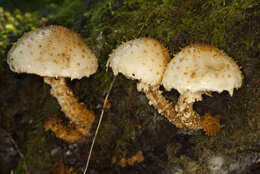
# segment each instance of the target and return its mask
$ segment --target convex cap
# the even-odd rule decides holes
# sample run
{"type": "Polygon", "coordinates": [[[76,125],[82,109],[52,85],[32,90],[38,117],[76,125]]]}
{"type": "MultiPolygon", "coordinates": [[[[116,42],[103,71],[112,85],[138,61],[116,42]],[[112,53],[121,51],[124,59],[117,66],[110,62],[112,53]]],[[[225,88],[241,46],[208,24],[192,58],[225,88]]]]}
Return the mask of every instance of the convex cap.
{"type": "Polygon", "coordinates": [[[122,44],[110,54],[110,57],[108,61],[108,65],[112,68],[114,75],[120,73],[124,74],[127,78],[140,80],[141,82],[146,83],[152,85],[157,85],[161,83],[161,80],[166,67],[169,60],[169,54],[167,49],[158,41],[152,38],[140,38],[138,39],[132,40],[122,44]]]}
{"type": "Polygon", "coordinates": [[[7,61],[9,65],[11,70],[21,74],[23,72],[36,74],[41,76],[58,77],[68,77],[73,79],[75,78],[79,79],[85,76],[87,77],[96,72],[98,65],[96,56],[92,52],[84,42],[80,35],[64,27],[60,26],[47,26],[29,32],[24,34],[13,46],[9,52],[7,61]]]}
{"type": "Polygon", "coordinates": [[[166,70],[162,82],[167,91],[173,88],[177,89],[179,93],[183,93],[188,90],[192,92],[205,91],[215,91],[220,93],[225,90],[232,96],[234,88],[238,88],[241,87],[243,77],[239,67],[232,58],[227,55],[222,51],[212,46],[204,44],[193,44],[182,49],[170,62],[166,70]]]}

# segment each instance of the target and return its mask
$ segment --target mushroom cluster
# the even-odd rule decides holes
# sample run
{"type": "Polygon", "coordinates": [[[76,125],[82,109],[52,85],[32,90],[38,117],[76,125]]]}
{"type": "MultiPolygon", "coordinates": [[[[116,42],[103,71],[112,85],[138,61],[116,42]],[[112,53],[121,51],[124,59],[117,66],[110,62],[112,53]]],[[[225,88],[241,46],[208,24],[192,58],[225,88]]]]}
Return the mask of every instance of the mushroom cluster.
{"type": "Polygon", "coordinates": [[[193,44],[183,48],[169,63],[169,54],[166,48],[156,40],[151,38],[141,38],[126,42],[121,45],[110,55],[107,66],[112,68],[114,75],[120,73],[124,74],[127,78],[140,80],[137,86],[138,91],[143,91],[148,99],[150,105],[152,105],[173,124],[178,128],[193,129],[204,129],[207,135],[213,135],[219,130],[220,126],[218,117],[213,118],[210,114],[207,114],[201,119],[198,113],[193,110],[193,103],[202,100],[202,94],[210,95],[210,92],[214,91],[219,93],[226,90],[232,96],[234,88],[239,88],[242,84],[243,76],[237,64],[227,55],[222,51],[212,46],[204,44],[193,44]],[[176,105],[171,102],[166,100],[159,88],[162,83],[166,90],[176,89],[181,94],[176,105]]]}
{"type": "MultiPolygon", "coordinates": [[[[78,34],[64,27],[51,25],[46,27],[39,28],[24,34],[13,46],[9,52],[7,61],[11,70],[18,73],[27,73],[36,74],[44,77],[44,82],[51,86],[51,95],[55,97],[61,106],[61,109],[65,114],[77,128],[74,130],[78,132],[83,136],[88,136],[95,117],[93,112],[85,108],[84,104],[80,103],[75,97],[72,91],[66,86],[65,78],[78,79],[89,76],[96,72],[98,65],[96,57],[78,34]]],[[[56,130],[58,121],[52,126],[46,126],[50,129],[54,131],[56,130]]],[[[72,131],[64,131],[68,133],[72,131]]],[[[57,136],[61,137],[57,132],[57,136]]],[[[63,136],[65,140],[67,138],[63,136]]]]}
{"type": "MultiPolygon", "coordinates": [[[[204,129],[207,135],[214,135],[220,127],[219,118],[215,118],[208,114],[201,118],[199,114],[193,110],[193,103],[202,100],[202,94],[210,95],[211,92],[217,92],[228,91],[231,97],[234,89],[241,87],[243,77],[239,67],[229,56],[222,51],[212,46],[204,44],[192,44],[184,48],[170,60],[170,55],[167,49],[156,39],[143,37],[142,38],[131,40],[122,44],[111,53],[107,63],[107,67],[111,67],[114,75],[121,73],[130,79],[138,80],[137,87],[138,91],[144,92],[149,101],[149,104],[154,106],[166,119],[177,127],[187,129],[204,129]],[[166,90],[175,89],[181,94],[176,105],[165,99],[159,85],[163,85],[166,90]]],[[[9,52],[7,61],[11,70],[20,73],[30,73],[39,75],[44,77],[44,82],[51,86],[51,95],[57,99],[61,107],[61,109],[72,122],[66,128],[59,117],[54,117],[45,123],[45,129],[49,129],[55,132],[56,136],[71,142],[80,141],[84,139],[83,137],[88,136],[93,122],[95,118],[93,112],[86,109],[85,105],[77,100],[73,93],[66,85],[65,78],[78,79],[89,76],[96,72],[98,65],[96,57],[78,34],[66,28],[59,26],[49,26],[36,29],[23,35],[13,46],[9,52]]]]}

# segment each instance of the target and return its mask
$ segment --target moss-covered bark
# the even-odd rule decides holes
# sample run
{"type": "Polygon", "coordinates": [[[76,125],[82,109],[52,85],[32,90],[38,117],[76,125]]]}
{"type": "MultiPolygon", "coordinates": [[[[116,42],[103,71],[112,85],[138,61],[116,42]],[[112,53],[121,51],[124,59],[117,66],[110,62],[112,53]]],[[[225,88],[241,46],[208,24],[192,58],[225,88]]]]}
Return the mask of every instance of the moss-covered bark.
{"type": "MultiPolygon", "coordinates": [[[[164,43],[173,55],[190,43],[198,42],[209,43],[223,50],[241,66],[245,78],[242,88],[235,91],[233,97],[228,96],[228,93],[216,94],[211,97],[204,96],[204,101],[195,104],[195,109],[201,114],[208,112],[221,115],[222,130],[214,137],[208,137],[202,132],[186,132],[178,129],[169,123],[152,108],[143,94],[136,91],[136,81],[130,81],[119,75],[115,83],[109,100],[110,108],[106,110],[90,165],[90,170],[95,173],[114,173],[143,173],[170,172],[179,168],[189,173],[203,174],[208,172],[208,160],[215,156],[223,156],[227,165],[252,156],[251,165],[259,154],[260,124],[260,61],[259,57],[260,23],[260,3],[256,0],[236,0],[228,1],[206,0],[156,0],[152,1],[144,0],[81,0],[73,1],[65,0],[52,2],[46,1],[39,1],[43,8],[32,7],[33,11],[27,11],[16,6],[18,10],[10,9],[11,5],[5,6],[4,3],[0,9],[0,111],[0,127],[11,133],[24,154],[29,167],[33,173],[50,173],[52,164],[58,161],[63,161],[65,165],[72,166],[79,174],[84,167],[87,158],[91,138],[75,147],[55,138],[50,134],[43,131],[42,124],[49,117],[59,112],[59,105],[49,94],[49,89],[40,78],[28,74],[18,75],[10,71],[6,63],[6,55],[10,47],[24,32],[44,24],[59,24],[79,32],[99,58],[100,67],[96,74],[87,79],[76,80],[69,82],[71,88],[80,101],[85,103],[88,108],[94,110],[97,116],[100,112],[104,96],[113,77],[111,71],[105,72],[105,66],[109,53],[122,42],[138,37],[145,36],[153,37],[164,43]],[[112,163],[112,156],[129,158],[134,155],[138,150],[142,150],[144,157],[144,162],[130,167],[122,168],[112,163]],[[41,17],[47,17],[47,21],[41,17]]],[[[178,95],[176,91],[164,93],[168,100],[176,102],[178,95]]],[[[21,158],[14,173],[23,173],[21,158]]],[[[0,150],[3,155],[7,150],[0,150]]]]}

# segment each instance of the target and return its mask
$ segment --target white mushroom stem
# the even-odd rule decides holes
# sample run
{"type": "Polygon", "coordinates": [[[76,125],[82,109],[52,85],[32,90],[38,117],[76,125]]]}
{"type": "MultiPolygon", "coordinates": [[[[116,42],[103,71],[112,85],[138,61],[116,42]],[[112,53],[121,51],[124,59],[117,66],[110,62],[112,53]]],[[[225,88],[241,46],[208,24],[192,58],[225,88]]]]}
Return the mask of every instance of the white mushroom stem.
{"type": "Polygon", "coordinates": [[[50,94],[56,98],[61,107],[61,109],[64,113],[71,121],[73,123],[77,126],[82,135],[86,136],[89,135],[90,130],[93,122],[95,118],[94,113],[91,111],[86,109],[84,104],[79,102],[75,97],[72,91],[67,86],[64,78],[54,79],[56,78],[48,77],[44,77],[44,82],[50,85],[51,87],[50,94]]]}
{"type": "MultiPolygon", "coordinates": [[[[183,101],[187,101],[185,97],[181,98],[177,105],[178,106],[174,107],[173,103],[166,100],[164,96],[162,95],[162,91],[160,91],[158,86],[153,86],[143,83],[138,83],[137,86],[138,91],[143,91],[146,95],[149,101],[149,104],[154,106],[158,111],[158,112],[166,118],[173,124],[177,127],[179,128],[192,129],[202,129],[200,118],[198,114],[192,110],[192,103],[185,105],[187,103],[185,102],[184,102],[185,104],[182,104],[182,100],[183,101]],[[190,112],[188,113],[191,113],[186,115],[190,117],[183,119],[183,115],[188,107],[190,112]],[[180,108],[180,113],[176,108],[176,107],[180,108]]],[[[188,98],[191,99],[192,101],[192,98],[188,98]]]]}
{"type": "Polygon", "coordinates": [[[199,92],[193,93],[189,91],[187,91],[180,95],[180,96],[176,105],[175,106],[175,111],[177,112],[177,116],[185,126],[191,129],[201,129],[202,127],[199,114],[193,110],[193,103],[197,101],[201,101],[202,99],[202,92],[199,92]]]}

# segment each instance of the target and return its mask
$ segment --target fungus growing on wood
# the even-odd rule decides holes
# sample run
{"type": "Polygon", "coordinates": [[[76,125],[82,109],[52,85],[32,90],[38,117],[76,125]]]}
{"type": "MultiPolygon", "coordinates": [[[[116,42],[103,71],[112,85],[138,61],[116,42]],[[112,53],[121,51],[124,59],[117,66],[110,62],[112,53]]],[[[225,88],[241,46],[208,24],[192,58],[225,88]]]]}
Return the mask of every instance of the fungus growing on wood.
{"type": "MultiPolygon", "coordinates": [[[[197,129],[204,128],[202,124],[198,113],[193,110],[193,104],[194,102],[202,100],[202,94],[208,94],[208,95],[212,92],[216,92],[220,93],[223,91],[228,91],[231,96],[233,95],[233,90],[241,87],[243,77],[239,67],[232,59],[222,51],[212,46],[204,44],[193,44],[182,49],[170,62],[164,74],[163,78],[162,83],[166,90],[176,89],[181,94],[175,107],[175,111],[177,112],[177,116],[181,121],[186,128],[193,129],[197,129]]],[[[214,119],[209,119],[210,114],[207,114],[207,121],[214,121],[214,119]]],[[[205,130],[207,134],[212,134],[207,132],[208,128],[203,130],[205,130]]]]}
{"type": "Polygon", "coordinates": [[[51,25],[46,27],[39,28],[24,34],[13,46],[9,52],[7,61],[11,70],[18,73],[27,73],[36,74],[44,77],[44,82],[51,86],[51,95],[55,97],[60,105],[62,110],[71,121],[82,129],[81,133],[85,136],[88,135],[95,117],[92,111],[87,110],[83,104],[78,102],[73,93],[66,85],[65,78],[78,79],[83,77],[87,77],[96,72],[98,65],[96,57],[84,42],[80,35],[64,27],[51,25]]]}
{"type": "Polygon", "coordinates": [[[163,75],[170,58],[168,50],[158,41],[152,38],[140,38],[138,39],[132,40],[122,44],[116,49],[110,55],[107,65],[111,67],[115,76],[119,73],[124,74],[127,78],[139,80],[137,87],[138,91],[143,91],[146,95],[149,101],[149,104],[157,108],[158,112],[164,116],[172,123],[178,127],[183,127],[180,121],[176,116],[175,110],[173,105],[164,98],[161,94],[162,93],[159,89],[163,75]]]}
{"type": "Polygon", "coordinates": [[[198,113],[192,110],[193,102],[202,100],[202,94],[210,94],[211,91],[221,92],[225,90],[229,91],[230,95],[234,94],[232,89],[241,87],[243,77],[237,64],[228,56],[222,51],[209,45],[195,44],[184,48],[171,60],[166,69],[166,65],[169,60],[169,52],[157,41],[150,38],[142,38],[129,41],[119,46],[110,56],[107,66],[111,67],[115,75],[122,72],[127,78],[136,79],[140,81],[137,85],[137,89],[144,92],[149,101],[149,104],[153,106],[174,125],[179,128],[190,129],[201,129],[203,128],[207,135],[213,135],[219,130],[214,130],[209,127],[211,125],[218,129],[220,128],[219,119],[210,119],[211,115],[207,114],[203,120],[203,125],[198,113]],[[166,100],[159,88],[161,82],[167,90],[171,90],[173,88],[177,89],[181,94],[175,107],[170,101],[166,100]]]}

